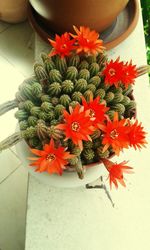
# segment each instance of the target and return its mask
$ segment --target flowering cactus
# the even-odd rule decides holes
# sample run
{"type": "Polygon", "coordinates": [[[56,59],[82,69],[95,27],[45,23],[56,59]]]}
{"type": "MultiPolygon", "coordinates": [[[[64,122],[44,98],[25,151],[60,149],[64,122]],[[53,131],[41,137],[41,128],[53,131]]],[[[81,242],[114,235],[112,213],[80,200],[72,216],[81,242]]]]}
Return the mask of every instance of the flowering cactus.
{"type": "Polygon", "coordinates": [[[132,86],[135,82],[136,77],[140,76],[150,70],[148,66],[138,68],[130,62],[123,62],[118,58],[114,61],[108,59],[103,43],[96,31],[92,31],[88,28],[82,26],[78,29],[74,27],[76,34],[72,34],[66,33],[61,36],[56,35],[55,41],[49,40],[53,48],[48,55],[43,53],[41,55],[42,63],[34,63],[34,77],[25,80],[19,87],[14,100],[6,102],[0,106],[0,115],[14,108],[19,107],[14,116],[19,120],[20,131],[11,136],[0,143],[0,150],[6,149],[23,139],[27,142],[33,154],[40,158],[31,158],[35,161],[30,165],[36,167],[36,171],[41,172],[46,171],[50,174],[55,173],[62,175],[64,170],[72,169],[77,172],[79,178],[84,178],[85,166],[91,163],[102,162],[108,171],[110,179],[110,183],[118,187],[118,182],[124,186],[123,173],[131,173],[131,167],[127,166],[125,161],[117,165],[108,159],[115,154],[118,156],[123,149],[132,147],[135,149],[145,146],[146,142],[145,136],[146,134],[141,124],[136,119],[136,104],[134,100],[132,86]]]}

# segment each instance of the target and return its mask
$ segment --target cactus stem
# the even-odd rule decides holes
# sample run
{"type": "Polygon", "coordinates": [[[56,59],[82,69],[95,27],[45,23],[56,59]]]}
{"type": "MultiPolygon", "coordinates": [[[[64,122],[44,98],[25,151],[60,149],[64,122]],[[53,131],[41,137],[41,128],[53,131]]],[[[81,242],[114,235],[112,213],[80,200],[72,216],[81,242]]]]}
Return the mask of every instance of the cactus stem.
{"type": "Polygon", "coordinates": [[[78,157],[78,161],[76,165],[74,166],[79,178],[82,179],[84,178],[84,168],[82,164],[81,159],[82,158],[78,157]]]}
{"type": "Polygon", "coordinates": [[[10,100],[12,101],[8,101],[0,105],[0,116],[12,109],[16,108],[18,105],[16,100],[10,100]]]}
{"type": "Polygon", "coordinates": [[[20,132],[17,132],[13,134],[2,141],[0,143],[0,153],[3,149],[4,150],[8,148],[11,147],[21,141],[23,138],[20,132]]]}
{"type": "Polygon", "coordinates": [[[138,77],[145,74],[150,72],[150,65],[144,65],[137,68],[137,77],[138,77]]]}

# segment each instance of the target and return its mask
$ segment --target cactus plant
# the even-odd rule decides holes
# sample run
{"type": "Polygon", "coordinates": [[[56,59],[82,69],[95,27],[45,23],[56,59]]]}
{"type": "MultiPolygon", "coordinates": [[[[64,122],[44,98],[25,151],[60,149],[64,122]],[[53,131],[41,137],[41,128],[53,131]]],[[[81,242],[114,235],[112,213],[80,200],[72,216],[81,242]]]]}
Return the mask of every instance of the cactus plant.
{"type": "Polygon", "coordinates": [[[29,125],[27,120],[22,120],[24,121],[20,121],[19,124],[20,130],[26,130],[27,129],[29,125]]]}
{"type": "Polygon", "coordinates": [[[82,78],[77,81],[76,82],[74,87],[76,91],[78,91],[82,93],[84,93],[84,92],[87,88],[87,81],[84,79],[82,78]]]}
{"type": "Polygon", "coordinates": [[[55,69],[52,69],[49,73],[49,79],[50,83],[56,82],[61,83],[62,81],[62,76],[59,70],[55,69]]]}
{"type": "Polygon", "coordinates": [[[96,86],[97,89],[100,85],[101,79],[99,76],[95,75],[96,76],[91,77],[88,82],[90,84],[92,84],[96,86]]]}
{"type": "Polygon", "coordinates": [[[29,126],[35,126],[37,124],[38,118],[37,118],[33,116],[29,116],[28,118],[28,122],[29,126]]]}
{"type": "Polygon", "coordinates": [[[82,93],[78,91],[75,91],[72,95],[72,100],[75,101],[79,102],[80,104],[81,101],[82,93]]]}
{"type": "Polygon", "coordinates": [[[5,103],[0,105],[0,115],[2,115],[12,109],[16,108],[18,105],[17,100],[11,100],[13,101],[9,101],[5,103]]]}
{"type": "Polygon", "coordinates": [[[48,90],[48,94],[51,96],[59,96],[59,95],[61,92],[61,87],[60,83],[56,82],[54,82],[49,86],[48,90]]]}
{"type": "Polygon", "coordinates": [[[62,115],[62,113],[65,108],[62,104],[58,104],[55,108],[54,110],[56,117],[60,117],[58,116],[62,115]]]}
{"type": "Polygon", "coordinates": [[[82,60],[81,63],[80,63],[78,68],[80,69],[78,70],[87,69],[89,68],[89,63],[85,60],[82,60]]]}
{"type": "MultiPolygon", "coordinates": [[[[105,75],[108,66],[114,62],[108,63],[108,59],[106,54],[100,50],[95,53],[87,53],[81,48],[81,53],[71,53],[66,57],[63,55],[60,56],[54,48],[55,54],[51,57],[46,54],[42,53],[41,58],[43,63],[34,63],[34,72],[35,76],[24,81],[19,87],[14,100],[5,103],[0,105],[0,115],[14,108],[18,108],[15,116],[19,122],[20,131],[9,137],[0,143],[0,150],[6,149],[23,139],[25,139],[29,146],[39,150],[52,139],[57,146],[59,145],[69,152],[74,155],[74,158],[69,158],[68,162],[73,170],[75,170],[81,180],[84,176],[84,169],[83,164],[87,164],[106,159],[116,153],[114,148],[108,143],[105,151],[105,132],[107,124],[112,122],[116,119],[116,114],[118,114],[118,123],[122,120],[135,116],[136,105],[132,93],[132,84],[125,85],[121,80],[113,84],[111,79],[107,83],[107,77],[111,77],[113,73],[112,69],[105,75]],[[82,126],[86,128],[86,132],[83,136],[79,135],[82,139],[79,144],[68,136],[72,128],[72,136],[76,135],[82,126]],[[71,124],[66,133],[64,131],[69,121],[71,124]],[[83,119],[83,123],[79,124],[83,115],[83,109],[86,115],[83,119]],[[96,111],[98,119],[102,119],[102,125],[95,117],[96,111]],[[79,114],[79,122],[74,120],[79,114]],[[97,105],[97,109],[93,110],[93,105],[97,105]],[[74,113],[75,111],[75,118],[70,118],[74,113]]],[[[50,161],[53,160],[54,155],[48,155],[50,161]]],[[[120,61],[120,65],[128,67],[128,65],[120,61]]],[[[111,135],[113,139],[116,135],[114,130],[111,135]]],[[[138,67],[138,72],[143,72],[138,67]]],[[[66,45],[60,49],[66,49],[66,45]]],[[[130,68],[134,67],[129,63],[130,68]]],[[[119,63],[117,60],[114,63],[119,63]]]]}
{"type": "Polygon", "coordinates": [[[69,105],[71,101],[71,99],[69,95],[64,94],[62,95],[61,96],[59,102],[60,100],[60,104],[61,104],[65,107],[67,108],[69,105]]]}
{"type": "Polygon", "coordinates": [[[42,87],[40,83],[36,82],[32,85],[31,90],[32,90],[32,94],[36,97],[39,97],[41,95],[42,91],[42,87]]]}
{"type": "Polygon", "coordinates": [[[41,106],[41,110],[42,110],[46,112],[48,112],[54,109],[54,106],[49,102],[43,102],[41,106]]]}
{"type": "Polygon", "coordinates": [[[74,85],[72,81],[70,80],[66,80],[62,82],[62,90],[64,94],[68,94],[72,93],[73,89],[74,89],[74,85]]]}
{"type": "Polygon", "coordinates": [[[76,67],[75,66],[71,66],[67,68],[66,75],[66,79],[74,81],[77,77],[78,75],[78,71],[76,67]]]}
{"type": "Polygon", "coordinates": [[[90,78],[90,74],[89,70],[85,69],[81,69],[79,72],[78,77],[80,80],[82,78],[86,80],[87,82],[90,78]]]}
{"type": "Polygon", "coordinates": [[[22,102],[22,108],[20,106],[20,109],[23,109],[23,108],[28,112],[30,112],[31,108],[35,106],[34,105],[32,101],[28,100],[24,101],[26,102],[22,102]]]}
{"type": "Polygon", "coordinates": [[[95,155],[94,150],[93,150],[89,148],[85,148],[82,153],[84,158],[89,162],[89,161],[93,160],[93,159],[95,155]]]}
{"type": "Polygon", "coordinates": [[[97,75],[99,71],[100,67],[98,63],[95,62],[91,64],[89,68],[90,76],[92,77],[97,75]]]}
{"type": "Polygon", "coordinates": [[[38,117],[41,111],[41,108],[37,106],[33,106],[30,111],[31,115],[38,117]]]}
{"type": "Polygon", "coordinates": [[[71,66],[73,66],[77,68],[80,63],[80,59],[79,55],[73,55],[71,56],[70,56],[68,65],[71,66]]]}
{"type": "Polygon", "coordinates": [[[48,84],[49,80],[48,75],[43,65],[38,63],[35,63],[34,66],[34,72],[37,79],[42,86],[48,84]]]}
{"type": "Polygon", "coordinates": [[[110,153],[109,150],[105,150],[107,151],[103,152],[103,147],[99,147],[99,149],[98,147],[96,152],[99,158],[108,158],[110,153]]]}

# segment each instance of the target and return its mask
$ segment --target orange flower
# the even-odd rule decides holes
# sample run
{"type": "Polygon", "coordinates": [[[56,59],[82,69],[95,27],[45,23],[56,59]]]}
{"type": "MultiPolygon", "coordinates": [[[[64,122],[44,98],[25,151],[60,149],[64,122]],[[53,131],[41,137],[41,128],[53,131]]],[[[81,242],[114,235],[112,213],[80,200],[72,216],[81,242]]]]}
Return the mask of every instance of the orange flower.
{"type": "Polygon", "coordinates": [[[137,72],[136,65],[132,65],[132,61],[129,62],[131,63],[126,62],[125,65],[123,62],[119,62],[119,58],[117,58],[116,61],[111,60],[109,63],[106,63],[106,66],[102,74],[105,76],[105,84],[113,85],[117,88],[120,84],[121,83],[126,87],[124,88],[128,88],[129,85],[134,84],[134,81],[137,76],[137,72]]]}
{"type": "Polygon", "coordinates": [[[48,39],[54,49],[50,52],[49,56],[53,56],[57,54],[61,56],[62,58],[66,56],[69,56],[73,49],[74,51],[75,47],[74,44],[75,40],[74,39],[70,39],[70,37],[69,32],[68,34],[67,32],[60,36],[58,35],[55,36],[55,41],[54,41],[50,39],[48,39]]]}
{"type": "Polygon", "coordinates": [[[144,131],[142,126],[141,123],[139,125],[137,119],[133,124],[131,122],[129,125],[130,130],[128,135],[129,137],[130,146],[133,147],[134,147],[135,151],[137,148],[141,149],[143,145],[143,148],[147,142],[146,142],[145,138],[146,132],[144,131]]]}
{"type": "Polygon", "coordinates": [[[129,62],[131,63],[126,62],[123,66],[122,71],[121,82],[124,84],[125,88],[128,88],[129,85],[134,84],[135,80],[135,79],[137,76],[137,72],[136,65],[132,65],[132,61],[129,62]]]}
{"type": "Polygon", "coordinates": [[[115,85],[116,89],[118,87],[122,78],[122,71],[123,63],[121,62],[119,62],[119,58],[117,58],[116,61],[111,60],[108,64],[107,62],[104,70],[102,74],[105,76],[105,84],[114,85],[115,85]]]}
{"type": "Polygon", "coordinates": [[[89,103],[84,99],[86,98],[82,97],[82,103],[84,107],[84,110],[87,111],[88,115],[93,119],[93,125],[94,127],[98,127],[98,123],[99,124],[103,123],[106,118],[106,117],[105,113],[110,109],[108,108],[104,105],[105,104],[100,103],[100,98],[99,96],[97,97],[93,100],[93,99],[92,95],[90,98],[90,102],[89,103]]]}
{"type": "Polygon", "coordinates": [[[83,148],[82,140],[88,141],[90,140],[91,142],[91,139],[89,135],[91,135],[95,129],[92,125],[92,122],[89,116],[86,115],[86,112],[83,111],[83,107],[82,107],[79,105],[77,105],[74,109],[74,111],[70,106],[70,114],[65,110],[63,113],[65,121],[65,122],[66,123],[57,125],[56,127],[64,131],[66,138],[65,140],[70,139],[74,142],[73,143],[79,146],[82,151],[83,148]]]}
{"type": "Polygon", "coordinates": [[[122,186],[126,187],[124,180],[124,178],[123,174],[126,173],[132,173],[134,172],[130,169],[134,169],[133,168],[126,165],[127,163],[128,162],[124,161],[118,164],[117,163],[113,163],[113,162],[107,159],[101,159],[104,165],[105,166],[109,173],[109,179],[111,189],[112,187],[112,183],[114,183],[115,187],[118,188],[118,181],[122,186]]]}
{"type": "Polygon", "coordinates": [[[69,164],[68,163],[67,159],[70,159],[74,157],[74,155],[70,154],[71,153],[65,151],[65,148],[60,146],[60,147],[57,148],[55,147],[53,139],[51,139],[50,143],[44,145],[43,150],[31,149],[31,152],[36,155],[40,157],[39,158],[35,158],[31,157],[28,159],[36,161],[32,163],[31,162],[30,166],[35,166],[37,167],[35,171],[42,172],[46,171],[50,174],[56,173],[60,175],[62,175],[63,171],[66,167],[65,165],[69,164]]]}
{"type": "Polygon", "coordinates": [[[80,26],[79,30],[76,26],[73,26],[74,29],[77,35],[71,34],[72,37],[76,39],[77,43],[77,53],[79,53],[83,52],[89,54],[96,54],[98,52],[104,52],[102,51],[106,48],[103,47],[103,41],[99,39],[99,34],[94,30],[90,30],[88,27],[80,26]]]}
{"type": "Polygon", "coordinates": [[[106,124],[107,125],[102,125],[101,124],[100,129],[104,131],[103,140],[102,139],[102,144],[105,145],[103,151],[104,153],[109,147],[111,145],[116,155],[119,155],[120,151],[124,148],[128,148],[129,144],[129,139],[128,135],[129,131],[129,126],[125,126],[127,125],[127,119],[118,120],[118,114],[119,113],[115,112],[113,121],[108,120],[106,124]]]}

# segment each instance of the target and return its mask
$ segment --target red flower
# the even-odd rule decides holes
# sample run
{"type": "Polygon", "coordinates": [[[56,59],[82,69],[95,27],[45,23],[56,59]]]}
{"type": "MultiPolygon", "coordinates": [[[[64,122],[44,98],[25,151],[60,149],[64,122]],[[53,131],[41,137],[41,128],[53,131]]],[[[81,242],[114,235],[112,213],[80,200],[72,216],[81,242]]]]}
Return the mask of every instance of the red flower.
{"type": "Polygon", "coordinates": [[[127,163],[128,162],[124,161],[118,164],[117,163],[113,163],[113,162],[107,159],[101,159],[104,165],[108,171],[109,173],[109,179],[111,189],[112,187],[112,183],[114,183],[115,187],[118,188],[118,181],[122,186],[126,187],[124,180],[124,178],[123,174],[126,173],[132,173],[134,172],[130,170],[133,169],[133,168],[126,165],[127,163]]]}
{"type": "Polygon", "coordinates": [[[88,27],[80,26],[79,30],[76,26],[73,26],[74,29],[77,35],[71,34],[72,37],[76,39],[77,43],[77,53],[83,52],[89,54],[96,54],[98,52],[104,52],[102,51],[106,48],[103,47],[103,41],[99,39],[99,34],[94,30],[90,30],[88,27]]]}
{"type": "Polygon", "coordinates": [[[140,150],[142,146],[144,147],[147,142],[146,143],[145,137],[146,133],[147,132],[143,131],[143,128],[141,124],[141,122],[139,125],[137,119],[133,124],[131,122],[129,125],[130,130],[128,135],[129,137],[130,146],[133,147],[134,147],[135,151],[138,147],[140,150]]]}
{"type": "Polygon", "coordinates": [[[127,125],[127,119],[118,120],[118,114],[119,113],[115,112],[113,121],[108,120],[106,124],[107,125],[101,125],[100,127],[104,132],[102,143],[104,146],[105,144],[103,151],[104,153],[109,147],[111,145],[116,155],[119,155],[120,151],[124,148],[128,148],[129,144],[129,139],[128,135],[129,131],[129,126],[125,126],[127,125]]]}
{"type": "Polygon", "coordinates": [[[88,135],[91,135],[95,129],[92,125],[92,120],[91,122],[89,115],[88,117],[84,111],[82,106],[78,105],[74,108],[74,111],[70,106],[70,114],[65,110],[63,113],[65,121],[65,122],[66,123],[57,125],[56,127],[64,131],[66,138],[65,140],[70,139],[72,139],[73,143],[80,146],[81,150],[82,150],[83,147],[82,140],[88,141],[91,140],[90,136],[88,135]]]}
{"type": "Polygon", "coordinates": [[[51,139],[50,144],[45,144],[43,150],[31,149],[31,152],[36,155],[40,157],[38,158],[30,158],[28,159],[36,161],[32,163],[31,162],[30,166],[37,166],[36,171],[41,172],[47,171],[49,174],[56,173],[60,175],[62,175],[63,171],[66,167],[65,165],[69,164],[68,163],[67,159],[70,159],[74,157],[74,155],[72,155],[68,152],[65,152],[65,148],[60,146],[61,147],[55,148],[55,147],[53,139],[51,139]]]}
{"type": "Polygon", "coordinates": [[[58,35],[55,36],[55,41],[54,41],[50,39],[48,39],[51,44],[52,45],[54,49],[50,52],[49,56],[53,56],[57,54],[61,56],[62,58],[66,56],[69,56],[71,52],[71,51],[75,49],[74,43],[75,41],[74,39],[70,39],[70,36],[67,32],[60,36],[58,35]]]}
{"type": "Polygon", "coordinates": [[[103,72],[103,74],[105,77],[105,84],[114,85],[116,86],[116,89],[118,87],[121,80],[122,75],[122,71],[123,63],[121,62],[119,62],[119,58],[117,58],[116,61],[111,60],[109,63],[106,63],[106,66],[103,72]]]}
{"type": "Polygon", "coordinates": [[[137,72],[136,65],[132,65],[132,61],[129,62],[131,63],[125,62],[127,63],[123,65],[122,74],[121,81],[125,86],[125,88],[128,88],[129,85],[134,84],[135,80],[135,78],[136,78],[138,74],[137,72]]]}
{"type": "Polygon", "coordinates": [[[105,104],[100,103],[100,98],[99,96],[97,97],[93,100],[93,99],[92,95],[90,98],[90,102],[89,103],[84,99],[86,98],[82,97],[82,103],[84,107],[84,110],[88,112],[88,114],[93,120],[93,125],[94,127],[98,127],[98,124],[104,123],[103,122],[106,118],[106,117],[105,113],[110,109],[108,108],[104,105],[105,104]]]}
{"type": "Polygon", "coordinates": [[[116,61],[111,60],[109,63],[106,63],[106,66],[103,72],[103,74],[105,77],[105,84],[114,85],[116,86],[116,88],[118,87],[120,83],[124,84],[125,88],[128,88],[129,85],[134,84],[134,81],[138,74],[137,75],[137,70],[135,65],[132,65],[132,61],[129,62],[131,63],[126,62],[125,65],[123,62],[119,62],[119,58],[117,58],[116,61]]]}

